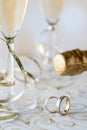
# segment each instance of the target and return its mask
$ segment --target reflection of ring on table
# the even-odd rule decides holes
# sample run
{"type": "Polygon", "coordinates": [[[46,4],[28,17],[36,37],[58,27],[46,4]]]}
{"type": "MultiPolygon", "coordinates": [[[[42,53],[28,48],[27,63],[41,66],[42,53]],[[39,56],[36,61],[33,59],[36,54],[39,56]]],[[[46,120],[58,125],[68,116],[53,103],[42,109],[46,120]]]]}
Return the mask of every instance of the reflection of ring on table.
{"type": "Polygon", "coordinates": [[[54,96],[53,96],[51,97],[50,97],[46,100],[45,105],[46,109],[51,113],[57,113],[58,112],[62,115],[67,115],[70,108],[70,98],[67,96],[62,96],[59,98],[58,98],[54,96]],[[48,106],[49,101],[53,99],[57,99],[56,106],[56,108],[52,110],[49,109],[48,106]],[[66,100],[66,105],[64,110],[62,112],[61,108],[62,102],[65,98],[66,100]]]}

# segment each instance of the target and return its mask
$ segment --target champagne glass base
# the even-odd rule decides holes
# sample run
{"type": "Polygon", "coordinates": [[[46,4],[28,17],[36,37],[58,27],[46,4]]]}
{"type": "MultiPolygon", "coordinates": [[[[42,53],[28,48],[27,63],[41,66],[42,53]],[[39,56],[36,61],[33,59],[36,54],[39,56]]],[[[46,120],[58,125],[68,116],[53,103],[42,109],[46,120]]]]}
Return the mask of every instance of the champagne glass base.
{"type": "MultiPolygon", "coordinates": [[[[1,82],[5,83],[5,86],[3,85],[0,86],[0,107],[1,105],[0,109],[0,113],[3,113],[1,114],[0,115],[0,120],[8,120],[12,118],[15,118],[18,113],[28,112],[34,110],[37,106],[37,104],[36,99],[30,98],[33,96],[30,94],[33,94],[33,90],[32,89],[31,91],[29,87],[31,86],[26,85],[28,84],[24,82],[24,78],[22,83],[20,80],[15,79],[15,84],[11,85],[13,86],[7,85],[7,81],[6,83],[5,80],[6,79],[10,80],[8,81],[12,80],[8,77],[6,77],[5,79],[1,81],[1,82]]],[[[19,76],[21,76],[22,78],[22,76],[21,72],[19,76]]],[[[32,87],[33,87],[32,85],[31,89],[32,87]]]]}
{"type": "Polygon", "coordinates": [[[72,76],[60,76],[56,75],[53,71],[48,72],[46,71],[41,77],[38,84],[38,88],[43,88],[41,89],[52,87],[59,89],[65,88],[68,87],[73,84],[76,78],[72,76]]]}
{"type": "MultiPolygon", "coordinates": [[[[11,109],[15,109],[13,110],[16,111],[18,113],[24,113],[29,112],[37,108],[37,103],[36,98],[32,98],[35,97],[32,95],[36,94],[34,92],[36,88],[35,89],[35,84],[34,80],[29,77],[27,77],[27,80],[23,95],[20,97],[22,98],[20,98],[15,102],[10,105],[11,109]]],[[[19,81],[23,84],[25,82],[21,74],[20,70],[16,68],[15,71],[15,78],[16,82],[20,82],[19,81]]]]}
{"type": "MultiPolygon", "coordinates": [[[[14,110],[15,112],[19,114],[21,113],[24,114],[22,113],[27,113],[37,108],[37,103],[36,98],[33,98],[34,96],[33,97],[35,89],[33,83],[31,84],[33,85],[31,85],[27,83],[25,87],[24,92],[20,98],[14,102],[12,103],[10,103],[10,109],[14,110]]],[[[19,82],[21,80],[16,80],[16,82],[19,82]]],[[[21,83],[23,84],[23,80],[21,83]]]]}
{"type": "Polygon", "coordinates": [[[28,96],[29,94],[28,95],[24,94],[22,97],[15,102],[13,103],[11,103],[10,108],[12,109],[18,114],[23,113],[21,114],[25,113],[29,113],[31,111],[35,110],[37,107],[37,103],[36,99],[34,99],[28,96]]]}

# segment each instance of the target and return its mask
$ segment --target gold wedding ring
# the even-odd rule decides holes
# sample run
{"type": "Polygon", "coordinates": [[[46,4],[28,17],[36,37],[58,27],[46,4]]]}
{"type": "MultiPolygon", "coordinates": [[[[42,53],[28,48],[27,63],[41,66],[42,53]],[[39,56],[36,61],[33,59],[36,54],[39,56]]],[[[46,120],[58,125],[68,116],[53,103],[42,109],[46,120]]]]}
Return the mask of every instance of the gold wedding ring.
{"type": "Polygon", "coordinates": [[[67,96],[61,96],[57,101],[56,106],[58,109],[60,114],[63,115],[67,115],[70,108],[70,98],[67,96]],[[65,98],[66,100],[66,105],[64,110],[63,111],[61,110],[62,104],[62,102],[65,98]]]}
{"type": "Polygon", "coordinates": [[[62,115],[67,115],[70,108],[70,98],[67,96],[61,96],[60,98],[53,96],[49,97],[45,102],[45,107],[47,110],[48,111],[51,113],[58,113],[58,112],[62,115]],[[51,109],[53,110],[49,109],[48,105],[50,100],[52,100],[53,99],[57,99],[56,106],[55,104],[55,109],[51,109]],[[66,100],[66,105],[64,109],[65,110],[61,110],[62,104],[62,103],[65,98],[66,100]]]}
{"type": "Polygon", "coordinates": [[[53,99],[57,99],[58,101],[58,98],[54,96],[52,96],[48,98],[45,102],[45,107],[47,110],[48,111],[51,113],[57,113],[58,112],[58,108],[56,106],[56,108],[52,110],[48,108],[49,101],[53,99]]]}

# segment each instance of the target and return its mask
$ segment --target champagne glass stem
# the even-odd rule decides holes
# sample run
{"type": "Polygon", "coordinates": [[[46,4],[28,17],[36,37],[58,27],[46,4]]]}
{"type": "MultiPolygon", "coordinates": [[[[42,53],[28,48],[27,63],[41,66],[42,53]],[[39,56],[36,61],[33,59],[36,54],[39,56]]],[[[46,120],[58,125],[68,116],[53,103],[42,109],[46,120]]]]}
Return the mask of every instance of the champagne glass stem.
{"type": "MultiPolygon", "coordinates": [[[[11,53],[8,51],[7,64],[7,75],[12,78],[13,81],[14,78],[14,59],[11,53]]],[[[12,50],[14,50],[14,38],[7,38],[6,41],[7,39],[6,43],[7,42],[12,50]]]]}
{"type": "MultiPolygon", "coordinates": [[[[8,56],[7,65],[7,74],[11,77],[13,78],[14,76],[14,61],[13,56],[9,53],[11,52],[8,52],[8,56]]],[[[14,48],[14,44],[12,44],[9,46],[13,49],[14,48]]]]}
{"type": "Polygon", "coordinates": [[[55,26],[53,25],[49,25],[48,30],[53,31],[55,31],[55,26]]]}

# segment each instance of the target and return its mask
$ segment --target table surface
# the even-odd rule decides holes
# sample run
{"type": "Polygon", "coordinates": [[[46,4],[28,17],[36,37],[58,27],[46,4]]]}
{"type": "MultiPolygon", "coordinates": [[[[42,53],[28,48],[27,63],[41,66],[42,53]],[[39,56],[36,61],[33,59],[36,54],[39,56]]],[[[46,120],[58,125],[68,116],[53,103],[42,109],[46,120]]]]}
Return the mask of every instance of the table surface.
{"type": "Polygon", "coordinates": [[[12,120],[4,122],[1,121],[0,124],[0,130],[54,130],[52,129],[59,130],[87,130],[87,93],[87,82],[86,78],[87,74],[85,73],[73,78],[75,79],[73,83],[68,86],[64,87],[60,87],[60,88],[52,86],[48,86],[49,82],[45,81],[44,81],[43,85],[41,82],[37,88],[33,87],[30,88],[30,87],[27,88],[27,92],[29,92],[29,97],[35,98],[36,99],[38,104],[36,109],[32,111],[25,113],[18,114],[16,118],[12,120]],[[44,106],[44,101],[50,96],[55,96],[59,97],[63,95],[69,95],[71,99],[71,106],[68,115],[64,116],[63,116],[58,113],[56,113],[52,114],[47,111],[44,106]]]}

